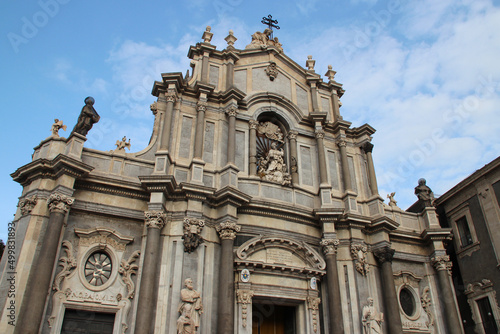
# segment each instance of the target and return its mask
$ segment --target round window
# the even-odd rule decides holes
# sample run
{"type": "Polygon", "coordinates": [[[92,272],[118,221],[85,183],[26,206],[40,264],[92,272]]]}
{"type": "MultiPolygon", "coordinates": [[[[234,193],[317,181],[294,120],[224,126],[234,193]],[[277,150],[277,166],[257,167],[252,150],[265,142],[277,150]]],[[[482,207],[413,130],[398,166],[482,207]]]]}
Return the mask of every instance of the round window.
{"type": "Polygon", "coordinates": [[[105,252],[99,251],[91,254],[87,260],[85,264],[85,277],[89,284],[96,286],[100,286],[106,283],[111,276],[112,268],[112,263],[110,257],[105,252]]]}
{"type": "Polygon", "coordinates": [[[416,306],[414,297],[412,292],[407,288],[402,288],[400,291],[399,298],[400,300],[400,304],[405,314],[410,317],[414,315],[416,310],[416,306]]]}

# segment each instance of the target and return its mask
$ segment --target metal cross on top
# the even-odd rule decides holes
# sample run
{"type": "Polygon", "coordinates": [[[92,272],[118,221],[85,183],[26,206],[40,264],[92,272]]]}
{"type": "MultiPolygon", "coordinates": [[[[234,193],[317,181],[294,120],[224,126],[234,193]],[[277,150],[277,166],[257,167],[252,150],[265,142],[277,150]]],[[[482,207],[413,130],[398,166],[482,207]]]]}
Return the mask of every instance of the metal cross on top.
{"type": "Polygon", "coordinates": [[[273,29],[271,28],[276,28],[278,31],[280,28],[281,27],[277,26],[278,22],[277,20],[273,20],[272,17],[273,16],[269,14],[267,17],[263,17],[262,21],[260,22],[262,23],[268,26],[268,27],[271,31],[271,34],[270,39],[273,39],[273,29]]]}

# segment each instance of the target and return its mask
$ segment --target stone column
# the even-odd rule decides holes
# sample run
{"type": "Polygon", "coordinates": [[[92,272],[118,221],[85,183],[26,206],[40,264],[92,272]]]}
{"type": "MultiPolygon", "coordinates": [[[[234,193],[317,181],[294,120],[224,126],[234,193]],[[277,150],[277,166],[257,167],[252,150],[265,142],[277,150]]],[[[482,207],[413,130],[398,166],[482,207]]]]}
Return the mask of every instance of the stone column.
{"type": "Polygon", "coordinates": [[[174,89],[168,89],[167,93],[160,95],[159,99],[158,110],[160,111],[163,106],[161,104],[166,104],[164,116],[163,130],[161,134],[160,145],[160,150],[167,151],[169,150],[169,147],[171,135],[171,128],[173,113],[173,109],[176,98],[176,93],[174,89]],[[161,96],[164,95],[164,97],[161,96]]]}
{"type": "Polygon", "coordinates": [[[234,334],[234,274],[233,270],[234,262],[233,246],[236,233],[240,231],[241,227],[233,222],[226,222],[221,224],[216,228],[221,240],[221,257],[218,283],[218,303],[217,334],[234,334]]]}
{"type": "Polygon", "coordinates": [[[372,157],[373,144],[368,142],[362,147],[366,154],[367,158],[368,172],[369,182],[371,190],[372,195],[378,195],[378,189],[375,171],[374,165],[372,157]]]}
{"type": "Polygon", "coordinates": [[[323,239],[320,244],[323,248],[325,256],[327,274],[328,298],[330,326],[329,334],[344,334],[342,308],[340,293],[340,287],[338,275],[337,258],[337,249],[340,241],[336,239],[323,239]]]}
{"type": "Polygon", "coordinates": [[[450,333],[463,333],[462,327],[460,321],[459,315],[457,314],[456,301],[454,296],[450,279],[452,263],[451,264],[449,256],[445,255],[441,256],[436,256],[431,258],[431,262],[437,272],[440,289],[440,299],[444,304],[447,327],[448,327],[450,333]]]}
{"type": "Polygon", "coordinates": [[[289,143],[290,149],[290,161],[291,165],[290,167],[290,171],[292,178],[292,184],[297,185],[299,184],[298,170],[297,147],[297,142],[296,140],[298,133],[297,131],[290,131],[288,134],[289,143]]]}
{"type": "Polygon", "coordinates": [[[16,324],[17,324],[14,333],[19,334],[38,334],[45,307],[46,300],[50,290],[52,275],[54,269],[54,265],[59,247],[60,238],[64,228],[64,222],[66,214],[75,200],[73,198],[57,193],[52,193],[47,202],[50,214],[45,233],[42,241],[40,250],[38,254],[34,259],[30,272],[22,304],[16,324]]]}
{"type": "Polygon", "coordinates": [[[389,334],[402,334],[402,324],[400,314],[398,299],[396,294],[395,285],[392,267],[392,262],[395,250],[385,246],[384,248],[377,250],[374,254],[381,266],[381,277],[383,292],[383,296],[385,307],[387,329],[389,334]]]}
{"type": "Polygon", "coordinates": [[[259,123],[258,122],[254,120],[250,120],[249,123],[250,132],[249,135],[249,164],[250,162],[249,171],[249,175],[254,176],[258,175],[257,174],[257,170],[256,143],[257,138],[256,134],[256,130],[259,123]]]}
{"type": "Polygon", "coordinates": [[[227,157],[227,163],[230,164],[235,164],[236,139],[236,131],[235,127],[236,123],[237,108],[235,105],[231,105],[227,111],[228,116],[229,120],[228,134],[227,157]]]}
{"type": "Polygon", "coordinates": [[[348,159],[346,149],[346,142],[343,138],[338,141],[338,144],[340,151],[341,164],[342,168],[342,173],[344,184],[345,191],[352,190],[352,183],[350,175],[349,168],[348,159]]]}
{"type": "Polygon", "coordinates": [[[145,211],[145,223],[147,227],[147,236],[142,268],[139,294],[137,308],[135,330],[135,334],[148,334],[152,332],[156,303],[156,292],[155,290],[157,277],[157,269],[160,256],[160,232],[165,224],[166,218],[166,214],[162,211],[145,211]]]}
{"type": "Polygon", "coordinates": [[[317,142],[318,150],[319,167],[320,171],[320,181],[321,185],[329,184],[328,183],[327,170],[327,166],[325,154],[324,143],[324,134],[325,136],[324,130],[318,128],[315,132],[317,142]]]}
{"type": "Polygon", "coordinates": [[[197,105],[197,111],[198,111],[196,128],[195,137],[194,158],[202,160],[203,145],[204,133],[204,126],[205,112],[208,104],[204,101],[199,101],[197,105]]]}

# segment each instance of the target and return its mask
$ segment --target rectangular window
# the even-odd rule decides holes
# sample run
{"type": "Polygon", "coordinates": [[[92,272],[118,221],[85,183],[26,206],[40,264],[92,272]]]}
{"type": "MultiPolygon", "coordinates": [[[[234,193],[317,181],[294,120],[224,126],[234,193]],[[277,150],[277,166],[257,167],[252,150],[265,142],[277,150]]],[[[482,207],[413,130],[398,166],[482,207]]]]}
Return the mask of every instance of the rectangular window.
{"type": "Polygon", "coordinates": [[[463,216],[456,220],[457,228],[459,232],[459,235],[462,248],[463,247],[467,246],[473,243],[473,241],[468,222],[465,216],[463,216]]]}
{"type": "Polygon", "coordinates": [[[485,334],[498,334],[498,329],[488,297],[485,297],[480,299],[476,300],[481,317],[482,322],[482,326],[485,334]]]}

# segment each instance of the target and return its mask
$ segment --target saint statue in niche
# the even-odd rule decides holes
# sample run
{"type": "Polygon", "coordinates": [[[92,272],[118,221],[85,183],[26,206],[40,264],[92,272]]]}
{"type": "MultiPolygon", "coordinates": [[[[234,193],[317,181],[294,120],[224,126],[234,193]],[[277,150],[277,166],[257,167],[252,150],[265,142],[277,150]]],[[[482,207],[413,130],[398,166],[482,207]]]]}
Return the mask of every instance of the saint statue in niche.
{"type": "Polygon", "coordinates": [[[382,333],[383,313],[379,312],[374,305],[373,298],[369,297],[367,300],[368,304],[364,306],[362,310],[362,314],[363,334],[375,334],[382,333]]]}
{"type": "Polygon", "coordinates": [[[200,293],[193,289],[193,282],[191,278],[187,278],[184,282],[185,286],[181,291],[181,302],[179,306],[178,311],[180,315],[177,321],[177,334],[195,334],[200,324],[200,317],[203,312],[203,307],[200,293]]]}
{"type": "Polygon", "coordinates": [[[270,122],[261,122],[257,128],[258,134],[257,146],[258,166],[258,175],[264,180],[279,183],[283,185],[290,185],[291,181],[291,176],[287,171],[287,166],[285,162],[285,157],[283,135],[280,128],[276,125],[270,122]]]}

